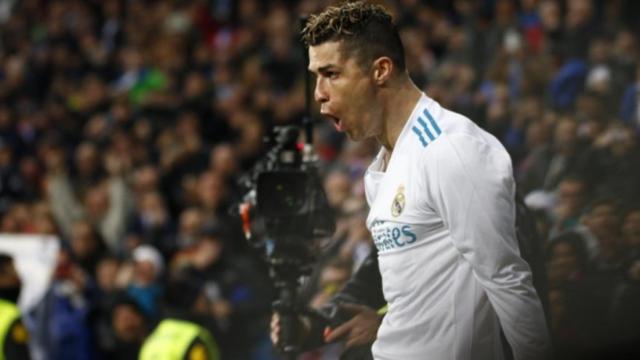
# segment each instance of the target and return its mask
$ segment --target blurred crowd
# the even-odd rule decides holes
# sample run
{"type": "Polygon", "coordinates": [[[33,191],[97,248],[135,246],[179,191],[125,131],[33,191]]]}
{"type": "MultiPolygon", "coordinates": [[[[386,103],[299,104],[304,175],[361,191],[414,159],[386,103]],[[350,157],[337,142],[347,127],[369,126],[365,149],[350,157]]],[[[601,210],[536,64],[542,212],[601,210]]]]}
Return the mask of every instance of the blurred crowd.
{"type": "MultiPolygon", "coordinates": [[[[243,241],[240,220],[228,211],[244,194],[236,179],[266,152],[263,138],[277,125],[299,123],[304,111],[304,56],[299,44],[299,15],[318,12],[332,1],[290,0],[0,0],[0,231],[4,233],[57,235],[63,243],[50,288],[41,304],[26,316],[34,354],[49,359],[135,358],[144,339],[167,311],[165,304],[181,304],[181,310],[194,314],[213,333],[225,359],[269,359],[274,356],[268,339],[267,326],[273,294],[262,259],[243,241]],[[176,291],[171,281],[176,278],[190,280],[176,291]]],[[[577,358],[588,352],[634,346],[640,335],[640,29],[640,3],[632,0],[379,0],[393,12],[405,45],[408,71],[425,93],[450,109],[463,113],[501,140],[512,156],[518,189],[535,214],[547,260],[551,330],[561,359],[577,358]]],[[[325,122],[318,122],[314,134],[328,200],[338,215],[335,236],[323,240],[318,268],[307,285],[305,300],[319,308],[335,293],[373,248],[367,228],[362,174],[378,149],[373,143],[351,143],[325,122]]],[[[307,355],[310,359],[333,356],[334,349],[307,355]]]]}

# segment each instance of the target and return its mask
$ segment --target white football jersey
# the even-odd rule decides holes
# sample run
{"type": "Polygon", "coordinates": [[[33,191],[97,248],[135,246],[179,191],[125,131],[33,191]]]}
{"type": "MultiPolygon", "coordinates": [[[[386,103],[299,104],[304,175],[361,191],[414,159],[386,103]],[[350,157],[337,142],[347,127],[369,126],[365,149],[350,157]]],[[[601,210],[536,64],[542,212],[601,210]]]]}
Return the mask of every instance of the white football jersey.
{"type": "Polygon", "coordinates": [[[463,116],[444,109],[436,102],[423,95],[400,134],[385,170],[383,147],[368,169],[365,178],[366,196],[371,209],[366,223],[377,247],[384,295],[389,306],[372,349],[375,359],[409,360],[414,359],[447,360],[503,359],[503,347],[499,334],[502,327],[516,359],[542,359],[549,354],[550,345],[542,307],[532,284],[530,268],[520,256],[515,233],[514,183],[510,157],[498,140],[463,116]]]}

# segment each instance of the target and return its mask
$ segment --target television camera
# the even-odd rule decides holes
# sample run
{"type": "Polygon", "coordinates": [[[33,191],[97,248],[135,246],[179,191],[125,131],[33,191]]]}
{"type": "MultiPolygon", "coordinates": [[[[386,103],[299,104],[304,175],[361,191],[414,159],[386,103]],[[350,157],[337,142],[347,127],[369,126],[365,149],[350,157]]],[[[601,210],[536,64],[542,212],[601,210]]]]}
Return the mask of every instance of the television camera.
{"type": "Polygon", "coordinates": [[[310,273],[314,262],[314,239],[331,236],[335,229],[334,217],[321,184],[314,154],[309,139],[303,146],[297,143],[301,128],[292,125],[275,129],[271,142],[271,149],[262,160],[258,162],[251,172],[240,179],[240,184],[248,190],[240,207],[245,236],[252,246],[263,251],[269,267],[269,274],[278,292],[278,298],[273,305],[274,310],[279,313],[281,326],[281,350],[287,359],[295,359],[299,351],[296,339],[298,335],[297,318],[296,294],[302,277],[310,273]]]}

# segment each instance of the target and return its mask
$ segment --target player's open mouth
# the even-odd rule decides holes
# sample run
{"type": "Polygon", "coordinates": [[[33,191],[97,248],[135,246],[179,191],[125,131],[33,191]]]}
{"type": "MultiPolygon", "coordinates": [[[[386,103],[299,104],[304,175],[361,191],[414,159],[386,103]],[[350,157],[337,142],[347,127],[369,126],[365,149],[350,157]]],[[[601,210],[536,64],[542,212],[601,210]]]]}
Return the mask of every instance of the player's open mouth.
{"type": "Polygon", "coordinates": [[[335,127],[337,131],[343,131],[342,123],[341,119],[331,114],[322,114],[333,122],[335,127]]]}

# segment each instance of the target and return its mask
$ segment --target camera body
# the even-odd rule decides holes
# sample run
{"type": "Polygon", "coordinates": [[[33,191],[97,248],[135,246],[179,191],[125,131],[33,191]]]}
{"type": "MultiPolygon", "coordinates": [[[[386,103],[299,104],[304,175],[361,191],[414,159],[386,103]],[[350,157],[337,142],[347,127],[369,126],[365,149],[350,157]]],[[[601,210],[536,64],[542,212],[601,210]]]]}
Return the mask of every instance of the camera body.
{"type": "Polygon", "coordinates": [[[330,236],[334,230],[333,218],[317,173],[314,169],[285,169],[273,171],[263,172],[257,178],[257,207],[258,215],[263,219],[267,236],[275,239],[297,237],[304,241],[309,241],[317,237],[330,236]]]}
{"type": "Polygon", "coordinates": [[[256,165],[250,180],[245,182],[249,185],[251,201],[255,204],[257,218],[260,223],[262,231],[267,240],[273,242],[276,248],[301,246],[305,247],[310,246],[315,238],[332,235],[335,228],[333,215],[320,181],[315,161],[311,155],[303,153],[310,150],[299,145],[297,141],[300,129],[294,126],[275,128],[271,149],[262,161],[256,165]]]}

